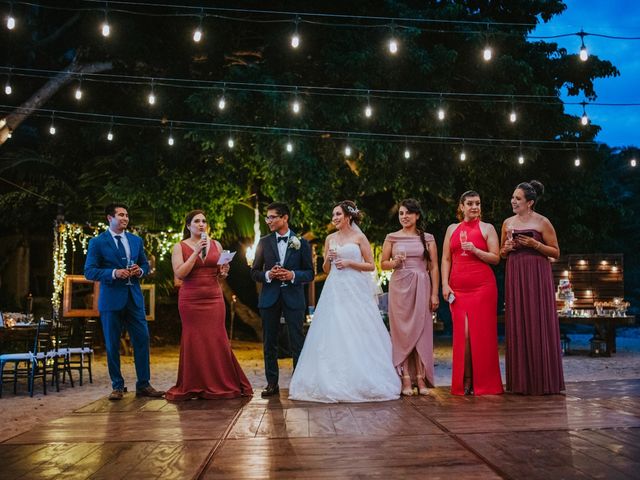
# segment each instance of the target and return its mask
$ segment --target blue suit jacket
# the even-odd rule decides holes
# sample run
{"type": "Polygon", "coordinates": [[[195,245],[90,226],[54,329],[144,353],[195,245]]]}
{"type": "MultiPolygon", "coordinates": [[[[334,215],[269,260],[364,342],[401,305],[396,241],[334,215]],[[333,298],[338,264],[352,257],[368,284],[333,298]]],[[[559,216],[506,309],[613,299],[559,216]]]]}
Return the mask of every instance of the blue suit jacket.
{"type": "MultiPolygon", "coordinates": [[[[123,260],[110,233],[106,231],[90,240],[84,271],[85,277],[89,280],[100,282],[100,290],[98,306],[99,311],[110,311],[123,309],[127,303],[130,290],[136,306],[144,309],[144,302],[138,278],[131,278],[132,286],[126,284],[128,280],[114,279],[112,275],[113,270],[126,268],[126,264],[123,260]]],[[[144,250],[142,238],[128,232],[124,232],[130,247],[131,258],[143,271],[143,276],[149,273],[149,265],[144,250]]]]}
{"type": "MultiPolygon", "coordinates": [[[[253,281],[264,283],[259,299],[258,308],[268,308],[274,305],[280,297],[288,308],[295,310],[302,310],[306,309],[306,303],[303,285],[314,280],[314,269],[310,245],[305,239],[298,237],[301,244],[299,250],[289,247],[287,248],[284,261],[282,265],[285,269],[295,271],[295,281],[281,288],[281,281],[274,279],[269,283],[266,282],[265,272],[271,269],[279,259],[277,244],[275,232],[261,238],[257,247],[255,257],[251,271],[253,281]]],[[[297,235],[292,230],[290,238],[297,235]]]]}

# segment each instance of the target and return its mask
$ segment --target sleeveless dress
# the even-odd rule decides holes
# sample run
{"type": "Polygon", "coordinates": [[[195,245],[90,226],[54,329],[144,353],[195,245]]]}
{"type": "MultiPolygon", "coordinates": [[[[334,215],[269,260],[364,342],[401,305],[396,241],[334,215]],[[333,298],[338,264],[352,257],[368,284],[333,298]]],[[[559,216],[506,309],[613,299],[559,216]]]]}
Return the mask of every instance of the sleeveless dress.
{"type": "MultiPolygon", "coordinates": [[[[516,393],[532,395],[557,394],[565,389],[562,362],[559,326],[555,298],[555,289],[551,265],[547,257],[532,248],[520,246],[508,254],[506,267],[505,294],[506,370],[507,390],[516,393]]],[[[527,231],[532,232],[535,239],[542,242],[542,234],[535,230],[514,230],[519,233],[527,231]]]]}
{"type": "Polygon", "coordinates": [[[454,230],[450,240],[452,263],[449,284],[454,293],[455,299],[450,306],[453,325],[453,361],[451,394],[464,396],[465,337],[465,318],[467,318],[471,354],[473,391],[475,395],[490,395],[503,393],[503,389],[499,365],[497,323],[497,288],[495,276],[490,266],[470,252],[464,256],[459,235],[462,230],[467,231],[467,240],[481,250],[488,251],[488,247],[480,228],[480,219],[462,223],[454,230]]]}
{"type": "MultiPolygon", "coordinates": [[[[340,270],[333,263],[326,281],[299,359],[290,383],[289,399],[329,403],[382,401],[398,399],[400,394],[400,379],[393,366],[390,336],[385,327],[375,299],[372,279],[370,273],[347,268],[340,270]]],[[[352,242],[336,248],[339,257],[362,262],[360,247],[352,242]]]]}
{"type": "MultiPolygon", "coordinates": [[[[398,373],[402,374],[401,367],[403,363],[414,350],[417,352],[423,365],[424,376],[429,386],[434,386],[433,333],[433,325],[432,314],[430,310],[431,281],[427,267],[427,263],[423,256],[424,247],[422,242],[418,236],[407,236],[394,233],[387,235],[385,240],[392,243],[392,255],[397,255],[399,247],[403,247],[406,254],[403,264],[394,269],[389,286],[389,314],[393,355],[393,363],[398,373]]],[[[411,375],[414,384],[416,375],[414,362],[410,360],[409,365],[410,372],[404,372],[411,375]]],[[[424,238],[427,244],[434,241],[433,235],[424,232],[424,238]]]]}
{"type": "MultiPolygon", "coordinates": [[[[218,268],[217,263],[220,253],[215,242],[211,241],[206,257],[204,261],[199,257],[180,288],[178,306],[182,324],[182,334],[177,383],[167,391],[165,396],[167,400],[186,400],[197,397],[207,399],[233,398],[252,394],[252,388],[233,353],[225,330],[225,304],[221,288],[217,278],[218,268]]],[[[181,242],[183,260],[187,260],[193,251],[185,242],[181,242]]]]}

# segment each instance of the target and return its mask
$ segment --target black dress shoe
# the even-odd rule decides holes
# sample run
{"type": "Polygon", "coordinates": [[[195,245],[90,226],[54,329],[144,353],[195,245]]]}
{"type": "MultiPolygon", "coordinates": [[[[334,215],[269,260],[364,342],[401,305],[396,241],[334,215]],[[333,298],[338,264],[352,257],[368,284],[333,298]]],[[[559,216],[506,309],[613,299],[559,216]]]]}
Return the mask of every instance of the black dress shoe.
{"type": "Polygon", "coordinates": [[[279,387],[277,384],[273,385],[270,384],[262,391],[261,396],[263,398],[271,397],[272,396],[279,395],[279,387]]]}

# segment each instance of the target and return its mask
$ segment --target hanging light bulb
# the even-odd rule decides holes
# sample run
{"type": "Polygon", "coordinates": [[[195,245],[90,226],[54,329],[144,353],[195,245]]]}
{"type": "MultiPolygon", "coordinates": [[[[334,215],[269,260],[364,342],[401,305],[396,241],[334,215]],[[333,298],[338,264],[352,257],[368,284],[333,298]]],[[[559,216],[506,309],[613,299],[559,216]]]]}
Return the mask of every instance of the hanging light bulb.
{"type": "Polygon", "coordinates": [[[404,158],[406,159],[410,159],[411,155],[411,153],[409,149],[407,148],[405,148],[404,153],[404,158]]]}
{"type": "Polygon", "coordinates": [[[156,102],[156,98],[154,90],[154,83],[152,78],[151,85],[151,91],[148,96],[147,98],[148,102],[150,105],[154,105],[156,102]]]}
{"type": "Polygon", "coordinates": [[[637,162],[635,158],[632,158],[630,161],[630,166],[635,168],[637,166],[637,162]]]}
{"type": "Polygon", "coordinates": [[[226,101],[224,96],[225,95],[221,96],[218,102],[218,109],[222,111],[223,110],[225,109],[226,105],[226,101]]]}
{"type": "Polygon", "coordinates": [[[579,56],[580,60],[584,62],[587,61],[589,56],[588,51],[584,42],[584,36],[586,35],[584,31],[582,30],[577,34],[580,36],[581,40],[581,45],[579,53],[579,56]]]}
{"type": "Polygon", "coordinates": [[[438,110],[437,115],[438,120],[442,121],[443,120],[445,119],[445,112],[443,108],[441,106],[438,110]]]}
{"type": "Polygon", "coordinates": [[[583,126],[584,126],[588,125],[589,121],[589,119],[586,113],[586,102],[582,101],[584,102],[581,103],[583,108],[583,113],[580,121],[583,126]]]}
{"type": "Polygon", "coordinates": [[[113,141],[114,137],[112,130],[110,129],[107,135],[107,140],[109,141],[113,141]]]}
{"type": "Polygon", "coordinates": [[[523,155],[522,154],[521,152],[518,158],[518,162],[520,165],[524,164],[525,160],[523,155]]]}
{"type": "Polygon", "coordinates": [[[464,162],[465,161],[467,157],[466,158],[466,154],[463,150],[460,154],[460,160],[464,162]]]}
{"type": "Polygon", "coordinates": [[[351,147],[347,144],[344,149],[344,155],[347,157],[351,156],[352,152],[352,151],[351,147]]]}
{"type": "Polygon", "coordinates": [[[10,13],[7,18],[6,26],[8,30],[12,30],[14,29],[16,25],[16,21],[12,14],[13,13],[10,13]]]}
{"type": "Polygon", "coordinates": [[[170,133],[170,136],[168,138],[168,144],[169,146],[173,146],[175,142],[173,137],[170,133]]]}
{"type": "Polygon", "coordinates": [[[194,32],[193,35],[193,41],[197,43],[201,41],[203,33],[199,26],[194,32]]]}
{"type": "Polygon", "coordinates": [[[576,157],[574,161],[574,165],[577,167],[579,167],[581,165],[581,161],[579,157],[576,157]]]}
{"type": "Polygon", "coordinates": [[[286,144],[286,150],[288,153],[292,153],[293,151],[293,145],[291,141],[289,139],[286,144]]]}
{"type": "Polygon", "coordinates": [[[229,149],[233,149],[235,145],[234,139],[231,137],[229,137],[227,141],[227,144],[229,149]]]}
{"type": "Polygon", "coordinates": [[[80,80],[78,85],[74,93],[74,96],[76,100],[81,100],[82,98],[83,93],[82,88],[82,80],[80,80]]]}
{"type": "Polygon", "coordinates": [[[50,126],[49,131],[50,135],[55,135],[56,133],[56,126],[55,128],[53,117],[52,117],[50,126]]]}
{"type": "Polygon", "coordinates": [[[296,97],[292,103],[291,107],[294,114],[298,114],[299,113],[301,109],[301,105],[298,99],[296,97]]]}
{"type": "Polygon", "coordinates": [[[370,105],[366,105],[364,113],[365,113],[365,117],[370,118],[372,115],[372,108],[370,105]]]}
{"type": "Polygon", "coordinates": [[[290,44],[292,48],[296,49],[299,47],[300,43],[300,35],[299,37],[298,29],[299,17],[296,17],[295,22],[295,30],[290,40],[290,44]]]}
{"type": "Polygon", "coordinates": [[[7,83],[5,85],[4,91],[6,95],[11,95],[12,93],[12,87],[10,83],[9,79],[7,79],[7,83]]]}
{"type": "Polygon", "coordinates": [[[483,51],[483,59],[486,61],[490,61],[492,58],[493,53],[491,47],[487,46],[486,46],[483,51]]]}
{"type": "Polygon", "coordinates": [[[396,39],[394,38],[392,38],[389,40],[388,47],[390,53],[395,55],[398,51],[398,43],[396,39]]]}
{"type": "Polygon", "coordinates": [[[511,111],[511,113],[509,115],[509,120],[511,123],[515,123],[517,119],[517,115],[515,111],[511,111]]]}
{"type": "Polygon", "coordinates": [[[295,49],[296,49],[299,47],[300,43],[300,37],[298,33],[297,32],[293,34],[291,38],[291,47],[295,49]]]}

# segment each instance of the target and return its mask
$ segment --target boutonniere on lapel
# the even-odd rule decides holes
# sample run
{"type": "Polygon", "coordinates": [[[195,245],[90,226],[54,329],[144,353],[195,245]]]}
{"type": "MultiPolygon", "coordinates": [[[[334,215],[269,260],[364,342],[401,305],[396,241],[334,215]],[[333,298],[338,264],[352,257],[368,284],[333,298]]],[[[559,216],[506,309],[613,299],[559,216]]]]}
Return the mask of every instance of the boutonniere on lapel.
{"type": "Polygon", "coordinates": [[[289,239],[288,244],[288,248],[290,249],[299,250],[301,246],[301,242],[300,241],[297,237],[293,236],[289,239]]]}

